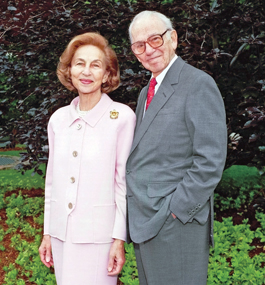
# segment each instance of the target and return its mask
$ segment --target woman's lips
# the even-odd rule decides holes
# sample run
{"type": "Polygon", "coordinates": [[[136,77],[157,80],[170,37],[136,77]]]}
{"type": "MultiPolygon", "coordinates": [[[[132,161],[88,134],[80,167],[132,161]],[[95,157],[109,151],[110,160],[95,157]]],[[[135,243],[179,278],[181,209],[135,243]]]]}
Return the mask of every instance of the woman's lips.
{"type": "Polygon", "coordinates": [[[83,84],[89,84],[93,81],[92,80],[84,79],[80,79],[80,82],[83,84]]]}

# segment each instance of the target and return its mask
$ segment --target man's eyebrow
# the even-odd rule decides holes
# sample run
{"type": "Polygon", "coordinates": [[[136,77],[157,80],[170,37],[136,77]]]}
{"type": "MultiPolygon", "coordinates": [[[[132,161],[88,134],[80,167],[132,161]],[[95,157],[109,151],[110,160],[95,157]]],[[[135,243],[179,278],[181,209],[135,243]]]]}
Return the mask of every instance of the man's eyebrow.
{"type": "Polygon", "coordinates": [[[144,42],[149,38],[156,35],[162,35],[160,33],[156,32],[152,34],[147,37],[146,40],[140,40],[135,42],[135,43],[138,42],[144,42]]]}

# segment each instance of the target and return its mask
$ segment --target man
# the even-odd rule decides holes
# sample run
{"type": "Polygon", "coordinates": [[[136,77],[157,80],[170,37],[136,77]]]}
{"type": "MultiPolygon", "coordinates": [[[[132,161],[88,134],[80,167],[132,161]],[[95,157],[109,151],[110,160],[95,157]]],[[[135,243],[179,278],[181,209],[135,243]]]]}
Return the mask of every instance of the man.
{"type": "Polygon", "coordinates": [[[143,66],[152,72],[152,78],[150,86],[144,87],[140,94],[136,111],[137,119],[134,139],[128,160],[126,169],[129,234],[134,245],[139,275],[140,285],[205,285],[207,281],[207,273],[209,253],[209,244],[213,244],[213,192],[221,177],[225,162],[227,142],[224,103],[214,80],[207,74],[187,64],[179,57],[175,53],[178,41],[177,34],[168,18],[158,12],[144,11],[137,15],[133,20],[129,29],[132,50],[143,66]],[[153,99],[150,104],[150,95],[153,99]],[[151,94],[153,88],[155,95],[151,94]]]}

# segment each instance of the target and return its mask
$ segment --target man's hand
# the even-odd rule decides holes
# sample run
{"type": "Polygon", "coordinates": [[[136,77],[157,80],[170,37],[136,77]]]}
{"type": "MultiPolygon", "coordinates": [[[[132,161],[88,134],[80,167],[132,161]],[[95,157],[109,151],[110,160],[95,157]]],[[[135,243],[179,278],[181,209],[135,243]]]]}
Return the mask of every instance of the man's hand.
{"type": "Polygon", "coordinates": [[[110,276],[116,275],[120,273],[125,262],[124,242],[124,241],[116,239],[113,243],[111,247],[109,255],[108,270],[108,275],[112,275],[110,276]]]}
{"type": "Polygon", "coordinates": [[[54,264],[53,261],[53,259],[51,251],[51,239],[49,235],[44,235],[43,238],[42,242],[39,248],[39,252],[40,258],[43,263],[43,264],[49,268],[54,264]]]}

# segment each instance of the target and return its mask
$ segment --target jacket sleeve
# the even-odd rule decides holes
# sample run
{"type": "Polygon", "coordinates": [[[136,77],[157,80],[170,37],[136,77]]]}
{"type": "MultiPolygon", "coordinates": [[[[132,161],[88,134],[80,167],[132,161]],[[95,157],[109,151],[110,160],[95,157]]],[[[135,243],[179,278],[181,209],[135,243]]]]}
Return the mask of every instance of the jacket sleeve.
{"type": "Polygon", "coordinates": [[[114,185],[116,210],[112,238],[126,241],[126,189],[125,174],[126,162],[131,148],[135,126],[135,122],[136,118],[134,113],[128,106],[125,112],[117,119],[121,121],[117,136],[116,156],[115,179],[115,187],[114,185]]]}
{"type": "Polygon", "coordinates": [[[182,180],[178,185],[172,197],[170,205],[170,210],[185,224],[193,218],[209,200],[221,178],[226,158],[227,144],[227,134],[225,112],[223,100],[214,80],[207,74],[201,73],[196,79],[188,92],[185,108],[185,122],[192,144],[192,166],[186,172],[182,180]]]}
{"type": "Polygon", "coordinates": [[[54,133],[52,128],[51,119],[48,124],[47,132],[48,132],[49,153],[49,157],[46,171],[45,190],[45,195],[44,216],[44,230],[43,234],[48,236],[49,232],[50,212],[50,208],[51,192],[52,186],[53,168],[53,164],[54,144],[54,133]]]}

